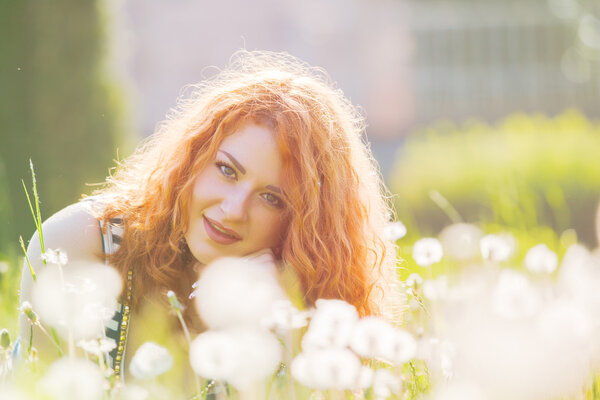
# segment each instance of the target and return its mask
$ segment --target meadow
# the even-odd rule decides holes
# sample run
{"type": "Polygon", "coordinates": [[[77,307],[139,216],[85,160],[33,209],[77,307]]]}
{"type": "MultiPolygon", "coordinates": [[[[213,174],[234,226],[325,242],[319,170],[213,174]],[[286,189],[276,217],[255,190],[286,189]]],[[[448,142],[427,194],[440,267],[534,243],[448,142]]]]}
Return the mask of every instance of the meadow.
{"type": "MultiPolygon", "coordinates": [[[[103,266],[90,265],[87,277],[69,271],[68,254],[46,249],[47,266],[38,273],[39,300],[31,305],[19,305],[18,292],[23,256],[14,245],[0,255],[0,327],[5,329],[1,336],[0,399],[141,399],[188,398],[396,399],[600,399],[600,291],[600,256],[595,218],[600,194],[600,125],[571,110],[555,117],[515,114],[492,126],[475,120],[459,125],[444,121],[416,132],[403,146],[388,182],[397,214],[386,232],[398,244],[398,274],[403,295],[402,322],[399,326],[375,317],[359,318],[355,308],[341,301],[319,300],[314,309],[305,310],[274,280],[274,271],[257,264],[250,274],[248,264],[230,258],[211,265],[198,284],[197,310],[210,328],[200,336],[173,335],[170,325],[181,322],[181,303],[170,293],[171,314],[153,312],[142,325],[125,384],[106,364],[106,355],[116,344],[98,336],[96,327],[104,322],[107,312],[89,313],[89,309],[109,310],[121,289],[119,280],[103,266]],[[45,359],[25,343],[16,344],[19,313],[25,313],[33,324],[43,325],[64,356],[57,361],[45,359]],[[59,276],[63,289],[95,276],[87,291],[57,290],[59,276]],[[115,294],[112,298],[98,298],[98,286],[115,294]],[[236,290],[237,300],[227,293],[236,290]]],[[[40,219],[30,181],[26,178],[36,227],[40,219]]],[[[22,207],[30,209],[25,194],[22,207]]]]}

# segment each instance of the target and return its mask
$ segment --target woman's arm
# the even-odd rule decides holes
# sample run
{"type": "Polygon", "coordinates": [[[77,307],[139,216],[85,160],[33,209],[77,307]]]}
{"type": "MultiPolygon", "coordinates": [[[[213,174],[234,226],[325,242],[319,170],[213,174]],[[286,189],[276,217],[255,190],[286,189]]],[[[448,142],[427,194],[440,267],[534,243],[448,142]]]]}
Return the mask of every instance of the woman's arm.
{"type": "MultiPolygon", "coordinates": [[[[102,262],[102,241],[97,219],[91,215],[85,202],[80,202],[69,206],[58,212],[43,223],[42,227],[45,249],[60,249],[67,253],[69,261],[79,261],[102,262]]],[[[37,231],[31,239],[28,246],[27,255],[37,275],[46,267],[42,262],[40,241],[37,231]]],[[[25,301],[31,302],[32,294],[35,284],[29,266],[25,260],[22,273],[20,300],[21,304],[25,301]]],[[[50,350],[54,355],[56,352],[50,348],[54,347],[38,328],[33,329],[33,346],[37,348],[41,354],[47,354],[50,350]]],[[[21,337],[23,349],[28,349],[30,341],[31,324],[26,316],[21,313],[20,320],[21,337]]]]}

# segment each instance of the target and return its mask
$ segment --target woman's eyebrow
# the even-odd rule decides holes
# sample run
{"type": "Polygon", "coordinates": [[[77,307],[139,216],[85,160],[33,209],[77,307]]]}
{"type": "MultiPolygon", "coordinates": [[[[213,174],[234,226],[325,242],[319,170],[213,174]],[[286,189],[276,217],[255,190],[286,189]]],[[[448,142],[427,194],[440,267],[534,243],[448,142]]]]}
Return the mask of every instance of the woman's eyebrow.
{"type": "Polygon", "coordinates": [[[275,186],[271,185],[267,185],[266,188],[270,190],[279,194],[281,194],[281,189],[275,186]]]}
{"type": "Polygon", "coordinates": [[[229,159],[234,165],[242,174],[246,174],[246,170],[245,169],[238,160],[229,153],[223,150],[218,150],[218,151],[223,153],[223,154],[229,158],[229,159]]]}

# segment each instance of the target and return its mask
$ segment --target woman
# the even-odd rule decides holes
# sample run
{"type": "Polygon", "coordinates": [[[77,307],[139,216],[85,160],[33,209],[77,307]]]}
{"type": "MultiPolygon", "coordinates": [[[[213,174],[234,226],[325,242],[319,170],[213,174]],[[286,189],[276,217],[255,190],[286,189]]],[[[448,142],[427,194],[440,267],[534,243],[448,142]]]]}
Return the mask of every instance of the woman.
{"type": "MultiPolygon", "coordinates": [[[[140,312],[148,304],[166,302],[166,290],[173,290],[184,306],[189,305],[192,286],[203,266],[222,256],[262,257],[296,273],[305,303],[310,306],[319,298],[339,298],[353,304],[362,316],[386,313],[383,293],[393,286],[394,245],[381,236],[390,213],[383,194],[383,186],[367,146],[363,141],[364,120],[339,90],[334,89],[322,72],[284,54],[242,51],[236,55],[230,68],[196,87],[190,98],[183,100],[167,121],[134,154],[119,165],[117,171],[93,197],[66,208],[50,218],[43,227],[47,248],[63,248],[71,260],[97,260],[105,257],[121,274],[128,286],[122,296],[124,305],[116,316],[119,327],[113,330],[124,346],[123,315],[140,312]]],[[[27,300],[31,294],[32,281],[29,269],[24,268],[21,298],[27,300]]],[[[192,307],[184,307],[185,320],[198,331],[203,329],[192,307]]],[[[40,260],[39,239],[34,235],[28,250],[30,260],[40,260]]],[[[125,355],[113,353],[117,368],[125,355]]],[[[28,332],[28,322],[23,320],[23,332],[28,332]]]]}

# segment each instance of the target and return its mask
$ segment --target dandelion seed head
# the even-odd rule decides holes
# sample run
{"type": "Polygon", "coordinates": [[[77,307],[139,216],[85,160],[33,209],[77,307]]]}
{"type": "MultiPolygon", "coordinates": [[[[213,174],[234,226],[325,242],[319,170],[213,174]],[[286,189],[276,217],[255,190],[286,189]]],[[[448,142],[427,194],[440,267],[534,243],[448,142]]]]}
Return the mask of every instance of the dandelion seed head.
{"type": "Polygon", "coordinates": [[[406,227],[403,223],[399,221],[395,221],[386,225],[384,229],[384,236],[388,239],[394,242],[402,238],[406,235],[407,231],[406,227]]]}
{"type": "Polygon", "coordinates": [[[358,313],[355,307],[341,300],[331,299],[318,299],[315,304],[316,308],[308,329],[302,340],[302,347],[304,351],[314,348],[339,347],[344,347],[348,346],[352,335],[353,329],[359,318],[358,313]]]}
{"type": "Polygon", "coordinates": [[[342,348],[328,348],[324,349],[316,349],[301,353],[293,360],[291,368],[293,377],[308,387],[321,390],[332,389],[342,390],[349,389],[356,389],[359,383],[359,378],[362,371],[362,367],[360,361],[356,355],[348,349],[342,348]]]}
{"type": "Polygon", "coordinates": [[[423,296],[429,300],[434,301],[442,300],[446,298],[448,291],[448,285],[447,276],[443,275],[434,280],[427,280],[423,282],[423,296]]]}
{"type": "Polygon", "coordinates": [[[143,380],[147,380],[152,379],[170,370],[173,365],[173,358],[167,349],[154,342],[145,342],[139,347],[131,360],[129,367],[131,374],[137,378],[143,380]]]}
{"type": "Polygon", "coordinates": [[[361,318],[355,325],[350,340],[350,348],[362,357],[373,358],[383,358],[387,356],[387,352],[392,348],[395,340],[395,330],[389,323],[380,317],[372,316],[361,318]]]}
{"type": "Polygon", "coordinates": [[[373,383],[375,375],[375,370],[367,366],[362,365],[359,375],[358,382],[358,388],[363,389],[365,389],[373,385],[373,383]]]}
{"type": "Polygon", "coordinates": [[[411,273],[406,280],[405,283],[408,288],[413,288],[421,286],[423,283],[423,278],[417,273],[411,273]]]}
{"type": "Polygon", "coordinates": [[[259,328],[240,327],[221,330],[209,330],[199,335],[192,343],[190,350],[190,362],[192,367],[197,374],[206,378],[227,381],[239,389],[243,389],[255,382],[260,381],[275,372],[281,361],[282,353],[281,345],[274,335],[267,331],[259,328]]]}
{"type": "Polygon", "coordinates": [[[9,264],[8,263],[4,261],[0,261],[0,274],[4,274],[4,273],[8,272],[9,268],[9,264]]]}
{"type": "Polygon", "coordinates": [[[48,369],[46,373],[39,383],[44,392],[52,398],[64,400],[102,400],[104,393],[104,378],[101,371],[97,365],[87,360],[76,358],[61,358],[53,363],[48,369]]]}
{"type": "Polygon", "coordinates": [[[60,249],[47,249],[41,256],[42,260],[52,264],[65,266],[68,262],[68,257],[66,252],[60,249]]]}
{"type": "Polygon", "coordinates": [[[308,318],[310,317],[310,313],[306,311],[300,311],[292,304],[290,300],[286,299],[277,301],[273,304],[271,313],[267,318],[263,319],[262,324],[265,328],[274,330],[280,333],[284,333],[288,331],[301,328],[308,325],[308,318]]]}
{"type": "Polygon", "coordinates": [[[530,317],[536,314],[541,305],[541,300],[538,294],[531,285],[527,277],[513,270],[506,269],[501,271],[498,282],[492,294],[493,309],[496,314],[508,319],[514,319],[530,317]]]}
{"type": "Polygon", "coordinates": [[[468,260],[476,258],[479,254],[479,240],[483,237],[483,233],[479,228],[474,225],[465,223],[458,223],[449,226],[443,229],[439,236],[444,252],[450,259],[459,260],[468,260]]]}
{"type": "Polygon", "coordinates": [[[525,265],[528,270],[533,273],[540,274],[544,273],[549,274],[555,271],[558,265],[558,256],[544,244],[539,244],[529,249],[525,257],[524,262],[525,265]]]}
{"type": "Polygon", "coordinates": [[[116,343],[114,339],[110,338],[96,338],[98,339],[82,340],[78,341],[76,344],[86,352],[93,355],[100,356],[111,351],[116,347],[116,343]]]}
{"type": "Polygon", "coordinates": [[[414,337],[408,332],[402,329],[394,328],[393,341],[385,342],[387,347],[383,349],[384,357],[397,365],[401,365],[407,362],[416,356],[417,352],[417,343],[414,337]]]}
{"type": "Polygon", "coordinates": [[[287,298],[277,279],[277,273],[274,265],[250,260],[231,258],[223,258],[214,262],[205,268],[196,286],[196,293],[195,300],[196,308],[206,325],[213,329],[221,329],[239,325],[260,326],[263,320],[269,318],[273,306],[276,302],[287,298]]]}
{"type": "Polygon", "coordinates": [[[481,252],[483,259],[496,263],[506,261],[511,257],[515,249],[516,243],[513,236],[509,234],[490,234],[481,238],[479,243],[481,252]]]}
{"type": "Polygon", "coordinates": [[[376,398],[386,399],[392,395],[400,392],[402,385],[402,383],[399,377],[395,375],[387,369],[380,368],[375,371],[373,382],[373,391],[376,398]]]}
{"type": "Polygon", "coordinates": [[[443,252],[443,248],[441,243],[438,239],[432,238],[422,238],[416,242],[413,246],[412,254],[413,258],[418,265],[423,267],[427,267],[442,260],[443,252]]]}
{"type": "Polygon", "coordinates": [[[32,290],[32,304],[42,322],[55,328],[60,336],[67,337],[69,329],[76,340],[94,338],[99,336],[104,330],[104,324],[113,316],[117,306],[117,297],[120,293],[122,284],[120,274],[113,268],[100,263],[72,263],[66,267],[62,267],[62,274],[58,265],[48,265],[38,274],[38,278],[32,290]]]}

